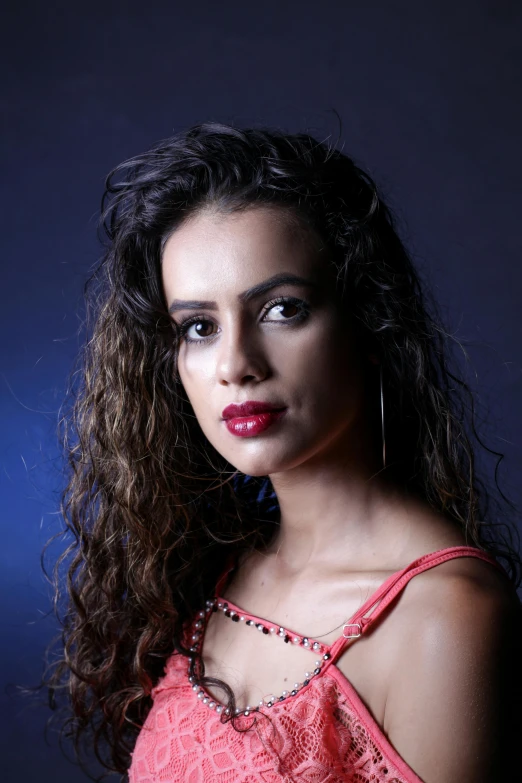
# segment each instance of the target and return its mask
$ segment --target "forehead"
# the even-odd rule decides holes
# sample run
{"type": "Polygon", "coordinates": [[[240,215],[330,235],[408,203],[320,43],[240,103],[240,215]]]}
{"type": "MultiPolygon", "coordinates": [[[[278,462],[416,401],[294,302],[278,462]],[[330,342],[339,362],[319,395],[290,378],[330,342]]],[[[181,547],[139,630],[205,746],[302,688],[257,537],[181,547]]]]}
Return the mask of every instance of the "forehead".
{"type": "Polygon", "coordinates": [[[165,244],[162,259],[162,277],[167,294],[183,297],[224,293],[228,290],[241,290],[279,272],[297,273],[319,279],[326,271],[326,250],[316,233],[300,224],[284,209],[256,207],[238,213],[228,214],[207,210],[199,212],[174,231],[165,244]]]}

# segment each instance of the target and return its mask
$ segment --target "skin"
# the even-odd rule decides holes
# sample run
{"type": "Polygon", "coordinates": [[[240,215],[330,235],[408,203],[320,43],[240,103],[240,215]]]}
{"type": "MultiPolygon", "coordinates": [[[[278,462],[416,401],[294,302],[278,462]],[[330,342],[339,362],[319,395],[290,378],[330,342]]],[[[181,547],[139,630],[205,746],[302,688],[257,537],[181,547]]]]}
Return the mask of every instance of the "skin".
{"type": "MultiPolygon", "coordinates": [[[[425,553],[466,543],[463,534],[440,515],[387,484],[382,468],[380,405],[377,374],[369,372],[377,357],[364,355],[356,342],[353,323],[335,296],[333,270],[318,236],[302,230],[280,210],[258,207],[231,216],[207,209],[188,220],[167,239],[162,258],[162,279],[166,300],[215,300],[216,309],[177,309],[172,316],[176,323],[198,315],[200,326],[191,325],[187,335],[200,343],[182,340],[178,358],[179,376],[204,435],[230,463],[246,475],[270,476],[281,510],[280,531],[266,552],[254,554],[239,567],[225,597],[258,616],[331,644],[341,633],[339,628],[388,577],[425,553]],[[220,415],[227,404],[249,400],[271,401],[288,407],[284,418],[257,436],[242,439],[228,432],[220,415]],[[315,287],[282,285],[246,303],[237,298],[243,291],[284,271],[315,281],[315,287]],[[279,295],[306,301],[309,311],[303,320],[293,318],[299,311],[293,304],[266,306],[279,295]]],[[[515,610],[502,579],[488,564],[474,558],[459,558],[418,575],[408,583],[392,611],[366,635],[348,646],[336,663],[400,755],[426,783],[486,783],[495,760],[491,737],[509,694],[502,687],[488,688],[500,669],[512,671],[506,663],[515,610]],[[490,630],[494,621],[499,629],[494,640],[490,630]]],[[[279,693],[300,678],[309,663],[309,651],[284,645],[288,676],[281,680],[281,650],[262,634],[243,634],[220,613],[212,616],[206,629],[203,652],[207,674],[227,680],[234,689],[240,705],[255,704],[275,687],[279,693]]]]}

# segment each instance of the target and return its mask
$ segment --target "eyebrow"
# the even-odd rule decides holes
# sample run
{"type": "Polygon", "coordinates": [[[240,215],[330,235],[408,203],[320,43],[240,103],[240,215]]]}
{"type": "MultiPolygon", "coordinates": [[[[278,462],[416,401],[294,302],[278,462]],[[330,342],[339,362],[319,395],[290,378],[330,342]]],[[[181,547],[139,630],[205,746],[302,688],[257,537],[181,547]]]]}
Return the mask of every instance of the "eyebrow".
{"type": "MultiPolygon", "coordinates": [[[[238,299],[241,303],[247,302],[257,297],[278,286],[287,285],[317,287],[314,281],[289,273],[279,273],[237,295],[238,299]]],[[[182,300],[176,299],[171,302],[168,311],[171,314],[179,310],[186,309],[192,310],[201,309],[206,309],[217,310],[217,303],[214,301],[192,300],[182,300]]]]}

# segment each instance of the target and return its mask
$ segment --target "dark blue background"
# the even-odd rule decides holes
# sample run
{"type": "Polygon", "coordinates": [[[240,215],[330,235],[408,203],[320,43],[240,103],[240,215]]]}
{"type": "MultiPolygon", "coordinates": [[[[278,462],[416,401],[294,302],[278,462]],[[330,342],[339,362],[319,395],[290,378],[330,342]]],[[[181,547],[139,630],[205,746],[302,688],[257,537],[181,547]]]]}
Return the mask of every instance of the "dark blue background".
{"type": "Polygon", "coordinates": [[[478,391],[491,447],[507,454],[500,468],[501,487],[515,500],[522,465],[520,204],[522,115],[520,96],[522,6],[509,0],[317,2],[107,2],[11,3],[3,15],[1,48],[4,99],[1,256],[1,339],[0,396],[2,437],[0,454],[2,643],[1,734],[0,778],[4,781],[79,781],[86,778],[61,757],[54,735],[46,746],[42,732],[47,713],[4,689],[8,682],[36,683],[40,675],[42,655],[53,625],[43,617],[48,608],[48,592],[40,572],[39,553],[46,538],[56,529],[60,466],[54,432],[66,375],[76,349],[83,281],[100,254],[95,228],[104,176],[114,165],[185,126],[207,119],[307,130],[321,139],[338,134],[333,108],[342,116],[344,150],[373,174],[402,220],[402,233],[441,304],[453,335],[466,342],[471,364],[462,367],[465,376],[478,391]]]}

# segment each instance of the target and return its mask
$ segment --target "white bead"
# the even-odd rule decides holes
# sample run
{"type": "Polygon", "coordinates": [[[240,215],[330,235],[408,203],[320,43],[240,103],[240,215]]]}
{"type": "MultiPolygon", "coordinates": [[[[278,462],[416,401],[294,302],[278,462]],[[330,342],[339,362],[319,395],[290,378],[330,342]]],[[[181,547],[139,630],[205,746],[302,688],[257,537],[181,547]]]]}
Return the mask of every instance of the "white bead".
{"type": "Polygon", "coordinates": [[[299,644],[300,640],[298,637],[294,637],[293,639],[293,643],[295,644],[299,644]]]}
{"type": "Polygon", "coordinates": [[[260,624],[257,625],[257,630],[261,632],[263,631],[263,626],[260,624]]]}
{"type": "Polygon", "coordinates": [[[301,684],[299,683],[294,683],[294,689],[299,689],[301,684]]]}
{"type": "Polygon", "coordinates": [[[317,668],[317,667],[321,666],[322,662],[321,660],[317,660],[315,663],[315,667],[317,668]]]}
{"type": "Polygon", "coordinates": [[[202,703],[207,704],[208,704],[209,700],[209,698],[205,696],[202,700],[202,703]]]}
{"type": "Polygon", "coordinates": [[[310,645],[309,640],[307,639],[305,639],[303,643],[303,646],[308,648],[310,645]]]}
{"type": "Polygon", "coordinates": [[[218,602],[217,606],[221,609],[223,607],[223,603],[222,602],[218,602]]]}
{"type": "Polygon", "coordinates": [[[259,706],[264,706],[264,701],[262,700],[260,701],[259,702],[259,706]]]}
{"type": "Polygon", "coordinates": [[[305,679],[309,679],[310,678],[310,674],[309,672],[305,672],[305,679]]]}
{"type": "Polygon", "coordinates": [[[249,710],[245,710],[244,715],[247,716],[250,714],[249,710]]]}
{"type": "Polygon", "coordinates": [[[240,621],[244,622],[245,620],[245,616],[243,616],[241,615],[239,619],[240,619],[240,621]]]}
{"type": "Polygon", "coordinates": [[[271,632],[272,634],[276,632],[276,628],[272,627],[270,627],[269,632],[270,630],[270,634],[271,632]]]}
{"type": "Polygon", "coordinates": [[[208,703],[208,707],[211,709],[214,709],[216,705],[215,706],[215,702],[211,701],[208,703]]]}
{"type": "Polygon", "coordinates": [[[284,690],[282,693],[282,697],[283,696],[286,698],[288,695],[288,691],[284,690]]]}
{"type": "Polygon", "coordinates": [[[203,699],[204,697],[204,692],[202,691],[200,691],[197,695],[199,699],[203,699]]]}
{"type": "Polygon", "coordinates": [[[320,647],[319,643],[315,642],[314,643],[312,647],[313,650],[318,650],[320,647]]]}
{"type": "Polygon", "coordinates": [[[217,713],[221,713],[223,708],[222,705],[217,705],[216,707],[216,711],[217,713]]]}

